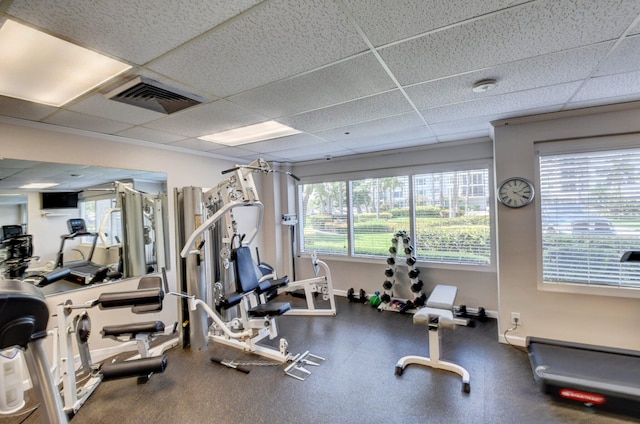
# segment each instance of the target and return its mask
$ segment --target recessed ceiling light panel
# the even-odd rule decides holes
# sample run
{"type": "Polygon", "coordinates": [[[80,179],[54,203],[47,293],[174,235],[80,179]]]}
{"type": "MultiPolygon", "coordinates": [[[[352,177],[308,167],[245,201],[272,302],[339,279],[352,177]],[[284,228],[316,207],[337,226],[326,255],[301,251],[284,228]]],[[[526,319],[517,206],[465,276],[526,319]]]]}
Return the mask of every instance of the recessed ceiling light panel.
{"type": "Polygon", "coordinates": [[[202,140],[213,142],[230,146],[232,146],[273,139],[300,133],[302,132],[275,121],[268,121],[262,123],[234,129],[204,136],[198,138],[202,140]]]}
{"type": "Polygon", "coordinates": [[[24,189],[43,189],[52,187],[57,186],[60,184],[58,183],[31,183],[19,187],[19,188],[24,189]]]}
{"type": "Polygon", "coordinates": [[[131,66],[18,23],[7,19],[0,29],[0,94],[6,96],[48,105],[59,107],[129,69],[131,66]]]}

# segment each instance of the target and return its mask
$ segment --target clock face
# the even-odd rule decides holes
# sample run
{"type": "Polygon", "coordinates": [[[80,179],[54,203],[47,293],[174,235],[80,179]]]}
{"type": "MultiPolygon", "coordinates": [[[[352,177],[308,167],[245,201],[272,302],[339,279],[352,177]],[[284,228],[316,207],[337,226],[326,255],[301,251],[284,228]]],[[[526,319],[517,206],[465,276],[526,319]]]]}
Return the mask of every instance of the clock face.
{"type": "Polygon", "coordinates": [[[514,208],[522,207],[532,202],[534,195],[534,189],[532,183],[525,179],[518,177],[510,178],[502,182],[499,186],[497,195],[499,200],[503,205],[514,208]]]}

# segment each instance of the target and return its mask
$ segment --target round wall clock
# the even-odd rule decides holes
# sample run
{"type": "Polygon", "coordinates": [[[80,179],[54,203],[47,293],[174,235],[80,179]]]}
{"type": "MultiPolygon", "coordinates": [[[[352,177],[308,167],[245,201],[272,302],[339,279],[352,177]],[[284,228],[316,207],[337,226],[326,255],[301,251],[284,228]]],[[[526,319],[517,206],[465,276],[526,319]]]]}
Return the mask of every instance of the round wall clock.
{"type": "Polygon", "coordinates": [[[526,179],[521,177],[513,177],[505,180],[498,186],[496,194],[499,202],[508,207],[515,208],[519,208],[527,205],[532,202],[535,194],[535,191],[532,183],[526,179]]]}

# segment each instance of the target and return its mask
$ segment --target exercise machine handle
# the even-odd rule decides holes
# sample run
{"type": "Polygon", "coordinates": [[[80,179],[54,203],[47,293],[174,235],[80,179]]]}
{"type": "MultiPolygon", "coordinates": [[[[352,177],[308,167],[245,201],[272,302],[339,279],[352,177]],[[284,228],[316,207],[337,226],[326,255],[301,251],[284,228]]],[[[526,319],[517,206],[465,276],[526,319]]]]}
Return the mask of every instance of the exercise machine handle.
{"type": "Polygon", "coordinates": [[[101,309],[133,306],[160,303],[163,301],[164,293],[160,288],[152,288],[121,292],[102,293],[96,301],[95,303],[99,305],[101,309]]]}

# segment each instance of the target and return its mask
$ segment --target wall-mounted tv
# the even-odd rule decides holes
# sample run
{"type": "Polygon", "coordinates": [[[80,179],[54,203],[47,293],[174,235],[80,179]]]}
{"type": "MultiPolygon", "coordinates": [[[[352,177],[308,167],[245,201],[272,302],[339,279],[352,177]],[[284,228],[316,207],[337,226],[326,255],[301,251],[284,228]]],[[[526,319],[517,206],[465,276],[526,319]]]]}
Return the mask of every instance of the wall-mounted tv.
{"type": "Polygon", "coordinates": [[[41,209],[51,209],[74,208],[78,208],[78,192],[41,192],[41,209]]]}

